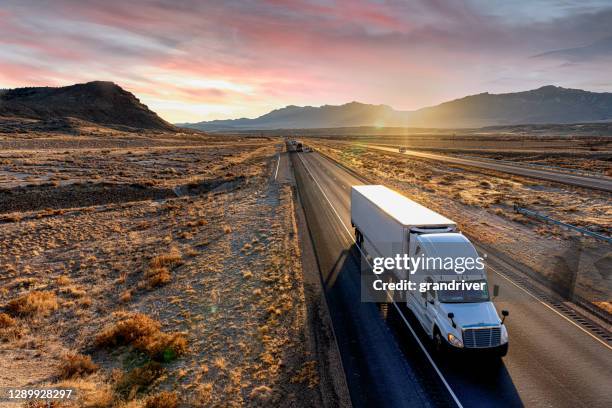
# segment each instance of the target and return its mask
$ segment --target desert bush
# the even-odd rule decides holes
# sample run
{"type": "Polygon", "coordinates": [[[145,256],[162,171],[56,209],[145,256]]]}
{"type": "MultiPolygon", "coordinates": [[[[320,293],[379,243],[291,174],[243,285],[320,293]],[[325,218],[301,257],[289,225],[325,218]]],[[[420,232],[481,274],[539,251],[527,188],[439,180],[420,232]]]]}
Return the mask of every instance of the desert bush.
{"type": "Polygon", "coordinates": [[[182,257],[177,247],[172,247],[168,254],[159,255],[151,259],[149,267],[153,268],[170,267],[179,265],[182,261],[182,257]]]}
{"type": "Polygon", "coordinates": [[[12,317],[5,313],[0,313],[0,342],[6,342],[21,338],[24,334],[24,329],[16,325],[16,321],[12,317]]]}
{"type": "Polygon", "coordinates": [[[159,393],[151,396],[146,399],[144,406],[144,408],[174,408],[178,407],[178,396],[176,392],[163,391],[159,393]]]}
{"type": "Polygon", "coordinates": [[[136,349],[147,354],[150,357],[158,361],[170,361],[185,353],[187,348],[187,341],[184,335],[180,333],[165,333],[160,330],[160,323],[141,313],[135,313],[103,330],[96,338],[95,343],[98,347],[112,347],[122,345],[131,345],[136,349]]]}
{"type": "Polygon", "coordinates": [[[148,269],[145,272],[144,278],[146,283],[149,288],[157,287],[167,283],[171,280],[170,268],[182,264],[182,257],[177,247],[172,247],[168,254],[159,255],[151,259],[148,269]]]}
{"type": "Polygon", "coordinates": [[[65,275],[62,275],[58,277],[57,276],[56,281],[57,285],[62,286],[70,285],[71,281],[69,277],[65,275]]]}
{"type": "Polygon", "coordinates": [[[0,313],[0,329],[9,327],[14,326],[16,322],[15,321],[12,317],[5,313],[0,313]]]}
{"type": "Polygon", "coordinates": [[[51,292],[33,291],[28,293],[10,301],[9,302],[6,307],[10,314],[21,316],[48,315],[59,307],[55,293],[51,292]]]}
{"type": "Polygon", "coordinates": [[[132,294],[130,290],[124,290],[126,291],[122,292],[119,298],[120,301],[124,303],[128,302],[131,300],[132,296],[132,294]]]}
{"type": "Polygon", "coordinates": [[[71,353],[64,356],[59,371],[59,377],[62,379],[70,379],[84,376],[96,372],[100,367],[92,361],[90,356],[88,356],[76,353],[71,353]]]}
{"type": "Polygon", "coordinates": [[[146,283],[149,288],[154,288],[165,284],[171,281],[171,277],[170,272],[167,267],[160,267],[156,268],[149,268],[145,273],[145,279],[146,283]]]}
{"type": "Polygon", "coordinates": [[[80,298],[86,295],[86,291],[77,287],[73,285],[69,285],[71,286],[67,286],[60,289],[60,293],[69,296],[73,298],[80,298]]]}
{"type": "Polygon", "coordinates": [[[144,366],[135,368],[128,372],[121,375],[118,379],[115,388],[116,393],[127,399],[132,399],[140,392],[144,390],[163,374],[164,368],[157,362],[148,362],[144,366]]]}

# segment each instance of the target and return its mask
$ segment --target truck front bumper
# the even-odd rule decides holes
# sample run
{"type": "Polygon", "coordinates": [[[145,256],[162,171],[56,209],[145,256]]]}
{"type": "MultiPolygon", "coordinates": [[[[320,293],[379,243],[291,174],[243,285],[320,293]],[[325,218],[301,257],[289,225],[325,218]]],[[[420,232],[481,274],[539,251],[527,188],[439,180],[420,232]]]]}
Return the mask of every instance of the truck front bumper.
{"type": "Polygon", "coordinates": [[[446,342],[446,349],[453,354],[459,355],[463,355],[473,357],[479,356],[488,357],[505,357],[508,351],[509,343],[506,343],[495,347],[485,348],[467,348],[465,347],[461,348],[455,347],[446,342]]]}

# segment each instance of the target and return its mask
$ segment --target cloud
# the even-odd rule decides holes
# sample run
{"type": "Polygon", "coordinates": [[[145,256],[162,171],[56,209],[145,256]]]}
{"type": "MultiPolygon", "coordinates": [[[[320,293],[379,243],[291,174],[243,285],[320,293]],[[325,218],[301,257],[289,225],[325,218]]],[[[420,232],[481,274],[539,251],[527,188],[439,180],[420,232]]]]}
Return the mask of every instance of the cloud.
{"type": "Polygon", "coordinates": [[[605,83],[604,73],[597,73],[590,61],[605,51],[598,42],[612,37],[612,9],[597,1],[565,2],[563,8],[548,1],[518,3],[510,7],[482,0],[456,1],[426,0],[406,2],[401,0],[376,1],[288,0],[203,2],[194,0],[95,1],[91,0],[4,0],[0,7],[0,87],[26,85],[60,85],[97,79],[114,81],[134,92],[153,109],[171,121],[197,120],[258,115],[280,105],[340,103],[350,100],[389,104],[401,109],[412,109],[476,92],[522,90],[525,84],[543,85],[552,82],[569,87],[588,68],[594,84],[605,83]],[[546,56],[575,61],[582,52],[581,67],[575,69],[574,79],[568,68],[528,57],[556,51],[546,56]]]}
{"type": "Polygon", "coordinates": [[[535,58],[555,58],[575,62],[585,62],[603,59],[612,59],[612,37],[608,37],[588,45],[580,47],[567,48],[565,49],[550,51],[533,56],[535,58]]]}

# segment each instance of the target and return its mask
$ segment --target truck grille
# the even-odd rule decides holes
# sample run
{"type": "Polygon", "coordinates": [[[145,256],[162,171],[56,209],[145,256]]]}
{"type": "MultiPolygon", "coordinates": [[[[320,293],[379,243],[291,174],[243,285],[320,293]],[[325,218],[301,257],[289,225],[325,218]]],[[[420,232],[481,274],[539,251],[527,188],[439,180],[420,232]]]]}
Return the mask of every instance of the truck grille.
{"type": "Polygon", "coordinates": [[[463,343],[466,348],[476,348],[495,347],[500,345],[501,337],[501,327],[485,327],[483,328],[477,328],[465,329],[463,332],[463,343]]]}

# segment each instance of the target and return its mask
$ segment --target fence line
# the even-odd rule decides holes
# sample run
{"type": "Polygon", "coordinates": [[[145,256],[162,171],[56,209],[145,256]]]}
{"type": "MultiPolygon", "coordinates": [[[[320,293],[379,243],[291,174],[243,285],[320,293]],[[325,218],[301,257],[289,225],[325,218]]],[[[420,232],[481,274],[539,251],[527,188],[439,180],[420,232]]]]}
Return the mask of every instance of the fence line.
{"type": "Polygon", "coordinates": [[[565,168],[557,166],[553,166],[540,164],[506,160],[502,159],[492,159],[490,158],[464,154],[458,154],[457,157],[459,157],[504,164],[511,165],[517,167],[525,166],[540,170],[550,171],[558,173],[583,176],[601,179],[608,179],[609,177],[603,174],[595,173],[577,169],[565,168]]]}
{"type": "Polygon", "coordinates": [[[548,223],[552,223],[563,227],[569,229],[579,232],[584,235],[588,235],[597,239],[612,243],[612,237],[597,233],[584,228],[579,227],[556,220],[532,210],[527,209],[519,206],[518,204],[514,204],[514,211],[525,215],[539,219],[548,223]]]}

